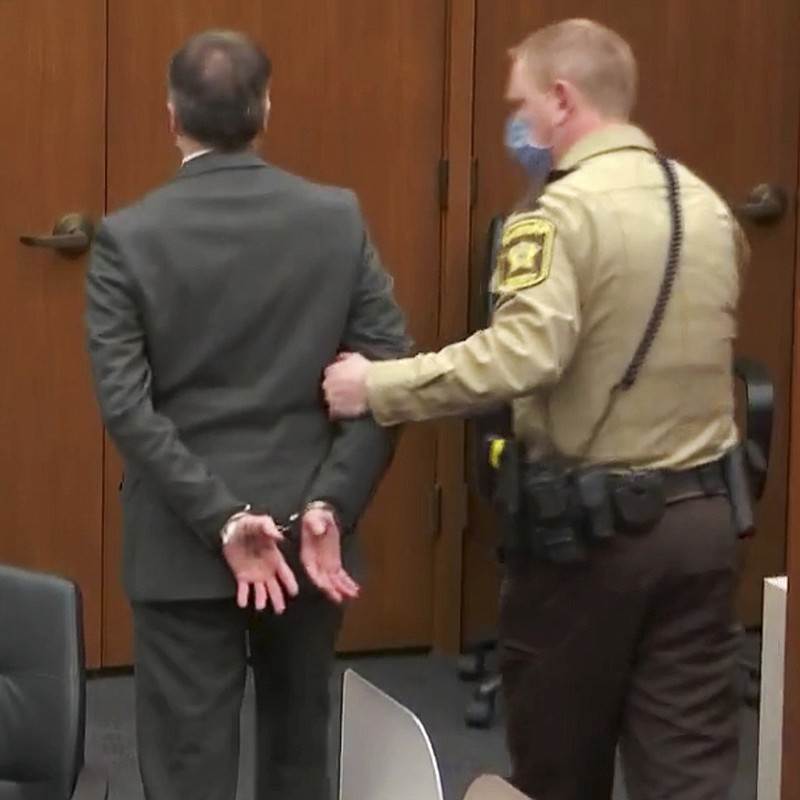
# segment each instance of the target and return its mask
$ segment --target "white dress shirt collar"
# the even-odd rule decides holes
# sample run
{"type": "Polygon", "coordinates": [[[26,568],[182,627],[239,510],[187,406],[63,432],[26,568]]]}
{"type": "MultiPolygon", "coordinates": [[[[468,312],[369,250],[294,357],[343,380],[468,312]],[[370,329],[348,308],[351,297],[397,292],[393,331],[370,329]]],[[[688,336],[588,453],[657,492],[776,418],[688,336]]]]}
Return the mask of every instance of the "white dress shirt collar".
{"type": "Polygon", "coordinates": [[[182,166],[194,159],[212,152],[212,148],[206,148],[191,153],[185,156],[182,161],[182,166]]]}

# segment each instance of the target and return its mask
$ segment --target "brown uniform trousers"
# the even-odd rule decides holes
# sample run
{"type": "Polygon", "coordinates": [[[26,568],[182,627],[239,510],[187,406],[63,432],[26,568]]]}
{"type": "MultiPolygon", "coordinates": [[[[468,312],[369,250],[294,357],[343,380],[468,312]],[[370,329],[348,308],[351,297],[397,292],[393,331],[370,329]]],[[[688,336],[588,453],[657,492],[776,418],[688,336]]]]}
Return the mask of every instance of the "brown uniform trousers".
{"type": "Polygon", "coordinates": [[[728,499],[720,496],[687,500],[668,507],[657,528],[638,536],[617,535],[607,546],[595,547],[588,562],[577,566],[558,566],[542,560],[513,557],[506,562],[500,610],[501,665],[507,712],[507,735],[515,787],[536,800],[608,800],[612,789],[616,749],[619,745],[630,800],[720,800],[726,798],[735,773],[738,750],[738,702],[734,686],[739,639],[733,613],[741,548],[732,526],[728,499]]]}

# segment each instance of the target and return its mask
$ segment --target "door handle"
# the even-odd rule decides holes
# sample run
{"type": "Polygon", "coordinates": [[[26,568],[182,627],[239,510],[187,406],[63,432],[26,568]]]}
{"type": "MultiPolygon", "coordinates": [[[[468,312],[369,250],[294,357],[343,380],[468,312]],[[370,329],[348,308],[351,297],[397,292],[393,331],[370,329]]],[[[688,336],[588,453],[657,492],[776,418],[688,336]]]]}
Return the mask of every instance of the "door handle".
{"type": "Polygon", "coordinates": [[[734,212],[743,219],[760,224],[764,224],[776,222],[784,215],[788,208],[788,194],[782,187],[770,184],[760,184],[752,189],[746,198],[744,203],[734,207],[734,212]]]}
{"type": "Polygon", "coordinates": [[[90,218],[84,214],[76,213],[71,213],[63,216],[56,222],[50,235],[21,235],[18,240],[26,246],[52,249],[66,255],[80,255],[88,250],[94,237],[95,228],[90,218]]]}

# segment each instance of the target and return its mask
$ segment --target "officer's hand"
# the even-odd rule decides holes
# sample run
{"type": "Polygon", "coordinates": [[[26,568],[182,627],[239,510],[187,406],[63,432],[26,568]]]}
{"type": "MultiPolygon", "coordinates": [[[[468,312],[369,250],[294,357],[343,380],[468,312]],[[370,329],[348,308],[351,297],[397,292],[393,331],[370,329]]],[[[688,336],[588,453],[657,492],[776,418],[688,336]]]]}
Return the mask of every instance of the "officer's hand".
{"type": "Polygon", "coordinates": [[[368,401],[366,383],[367,372],[370,365],[370,361],[359,354],[344,353],[339,356],[335,362],[326,368],[323,384],[326,400],[332,418],[348,418],[360,416],[368,410],[368,401]]]}
{"type": "Polygon", "coordinates": [[[277,614],[283,613],[286,605],[285,595],[294,596],[298,593],[298,585],[294,574],[276,545],[283,537],[271,517],[264,515],[254,515],[246,514],[234,522],[235,529],[231,538],[223,548],[223,554],[237,582],[237,604],[243,608],[247,606],[252,588],[256,610],[263,610],[269,601],[277,614]]]}
{"type": "Polygon", "coordinates": [[[301,542],[300,559],[312,583],[333,601],[339,604],[346,599],[354,599],[358,597],[360,588],[344,569],[341,562],[340,531],[333,513],[324,509],[309,509],[303,515],[301,522],[301,542]]]}

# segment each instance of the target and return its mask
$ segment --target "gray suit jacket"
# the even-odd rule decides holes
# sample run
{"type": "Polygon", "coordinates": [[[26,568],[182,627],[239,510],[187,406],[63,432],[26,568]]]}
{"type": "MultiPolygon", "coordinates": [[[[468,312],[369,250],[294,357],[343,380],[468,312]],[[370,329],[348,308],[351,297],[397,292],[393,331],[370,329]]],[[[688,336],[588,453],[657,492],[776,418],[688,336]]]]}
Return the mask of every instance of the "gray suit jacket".
{"type": "Polygon", "coordinates": [[[337,425],[329,421],[321,389],[322,371],[340,350],[355,350],[377,359],[407,354],[409,346],[403,317],[394,299],[391,278],[383,271],[369,238],[355,195],[347,190],[316,185],[275,168],[251,153],[210,153],[186,163],[172,182],[102,221],[95,240],[86,283],[88,345],[96,392],[104,424],[124,460],[125,476],[121,490],[124,528],[123,579],[128,595],[134,602],[227,597],[235,592],[234,580],[220,552],[219,535],[225,520],[248,503],[283,523],[310,500],[325,500],[336,506],[346,528],[353,528],[392,457],[394,436],[367,417],[337,425]]]}

